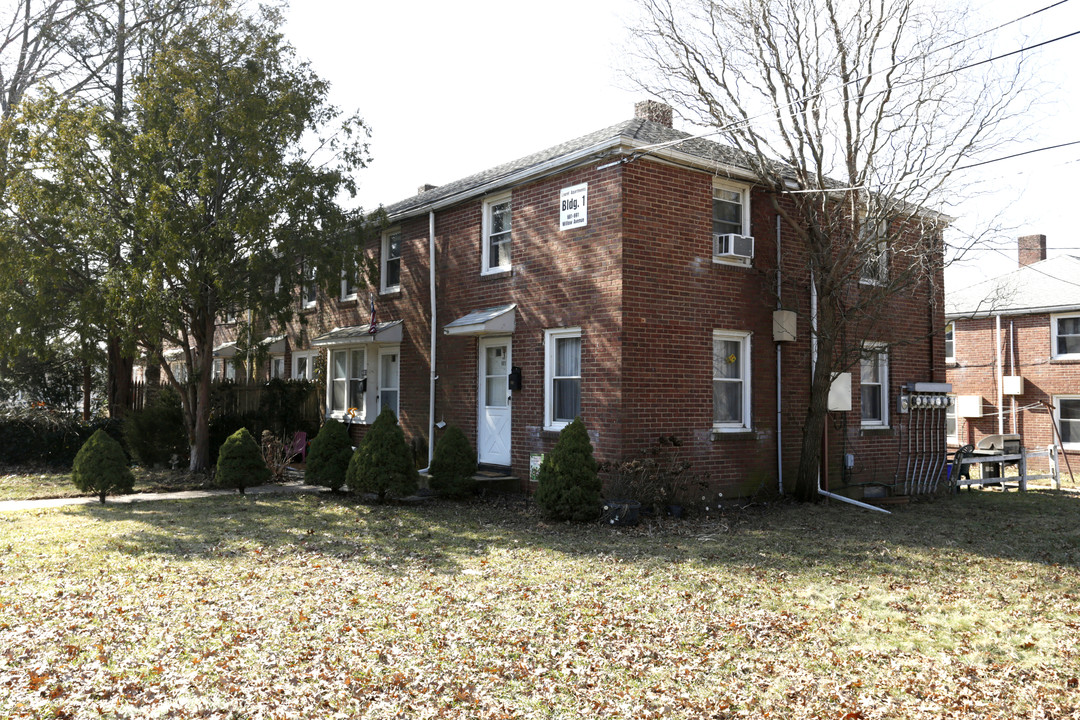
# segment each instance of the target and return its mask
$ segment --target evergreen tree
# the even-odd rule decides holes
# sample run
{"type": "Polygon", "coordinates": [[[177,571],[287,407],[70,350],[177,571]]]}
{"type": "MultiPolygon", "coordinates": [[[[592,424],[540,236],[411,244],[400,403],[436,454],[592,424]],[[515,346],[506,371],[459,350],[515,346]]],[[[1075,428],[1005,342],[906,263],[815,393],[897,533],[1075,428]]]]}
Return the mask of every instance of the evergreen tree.
{"type": "Polygon", "coordinates": [[[418,475],[410,448],[392,410],[385,406],[352,457],[347,470],[346,479],[350,491],[376,493],[381,501],[388,495],[402,497],[413,493],[417,490],[418,475]]]}
{"type": "Polygon", "coordinates": [[[270,478],[270,472],[262,456],[260,448],[247,428],[240,428],[227,439],[220,449],[217,463],[216,482],[220,486],[237,488],[240,494],[244,494],[245,488],[267,483],[270,478]]]}
{"type": "Polygon", "coordinates": [[[121,444],[99,428],[86,442],[76,455],[73,465],[72,480],[78,489],[84,492],[92,492],[98,495],[100,502],[104,505],[106,495],[110,493],[129,493],[133,491],[134,480],[121,444]]]}
{"type": "Polygon", "coordinates": [[[584,424],[580,416],[563,429],[551,453],[545,456],[537,475],[538,486],[535,497],[537,503],[545,514],[552,519],[585,521],[594,519],[598,516],[601,490],[601,484],[598,474],[598,465],[593,456],[593,449],[584,424]]]}
{"type": "Polygon", "coordinates": [[[324,486],[336,492],[345,484],[345,478],[353,453],[352,443],[346,425],[331,418],[323,426],[311,444],[307,459],[304,479],[306,484],[324,486]]]}
{"type": "Polygon", "coordinates": [[[463,498],[472,495],[475,490],[476,484],[474,477],[477,469],[477,456],[461,429],[456,426],[448,426],[435,448],[433,458],[429,468],[431,476],[431,489],[442,497],[463,498]]]}

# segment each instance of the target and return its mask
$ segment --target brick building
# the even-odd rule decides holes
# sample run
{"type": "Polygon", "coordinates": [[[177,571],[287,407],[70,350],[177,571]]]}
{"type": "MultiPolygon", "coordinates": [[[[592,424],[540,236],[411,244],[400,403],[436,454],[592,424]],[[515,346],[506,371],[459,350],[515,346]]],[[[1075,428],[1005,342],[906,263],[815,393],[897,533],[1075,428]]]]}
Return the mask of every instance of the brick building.
{"type": "MultiPolygon", "coordinates": [[[[325,374],[327,415],[352,422],[357,438],[385,404],[395,408],[407,435],[427,442],[445,423],[460,426],[477,448],[481,463],[508,469],[526,485],[531,464],[551,449],[561,429],[578,414],[586,421],[598,458],[616,460],[632,456],[665,435],[681,440],[680,454],[725,497],[778,491],[784,469],[794,475],[809,396],[811,295],[806,254],[794,232],[783,224],[735,150],[672,129],[670,107],[641,102],[633,119],[446,185],[421,187],[418,195],[386,207],[390,223],[379,244],[380,287],[374,292],[378,330],[371,334],[368,292],[343,284],[340,297],[304,293],[310,322],[266,341],[281,348],[279,369],[287,375],[310,377],[317,366],[325,374]]],[[[896,301],[897,322],[867,341],[868,357],[852,372],[851,411],[832,416],[829,452],[833,490],[861,496],[858,485],[895,476],[899,444],[897,395],[906,381],[944,381],[943,315],[930,300],[942,287],[938,276],[896,301]]]]}
{"type": "Polygon", "coordinates": [[[1010,433],[1020,434],[1025,448],[1042,449],[1055,442],[1055,422],[1072,466],[1080,462],[1080,257],[1064,256],[1046,259],[1046,236],[1032,234],[1018,239],[1018,269],[948,295],[947,302],[947,377],[959,399],[956,416],[950,426],[950,444],[974,443],[987,434],[1010,433]]]}

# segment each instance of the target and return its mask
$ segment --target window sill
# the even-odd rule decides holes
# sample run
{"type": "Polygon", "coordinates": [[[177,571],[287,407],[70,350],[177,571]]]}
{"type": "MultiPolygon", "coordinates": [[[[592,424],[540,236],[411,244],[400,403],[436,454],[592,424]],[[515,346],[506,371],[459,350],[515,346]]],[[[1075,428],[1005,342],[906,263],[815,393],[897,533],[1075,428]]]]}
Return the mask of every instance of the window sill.
{"type": "Polygon", "coordinates": [[[481,272],[481,280],[490,279],[497,279],[512,276],[513,272],[513,267],[509,268],[499,268],[487,270],[481,272]]]}
{"type": "Polygon", "coordinates": [[[745,259],[713,255],[712,260],[713,264],[731,267],[741,267],[748,268],[752,267],[752,259],[745,259]]]}
{"type": "Polygon", "coordinates": [[[389,298],[399,296],[401,295],[401,286],[388,287],[390,288],[381,289],[379,293],[381,297],[385,297],[389,298]]]}
{"type": "Polygon", "coordinates": [[[710,439],[714,442],[722,438],[727,439],[757,439],[757,432],[751,428],[718,428],[714,427],[710,429],[710,439]]]}
{"type": "Polygon", "coordinates": [[[1063,355],[1059,356],[1053,356],[1049,359],[1051,364],[1080,364],[1080,355],[1063,355]]]}
{"type": "Polygon", "coordinates": [[[316,303],[311,305],[303,305],[300,310],[301,313],[312,313],[316,312],[318,308],[316,303]]]}
{"type": "Polygon", "coordinates": [[[872,434],[891,435],[893,432],[893,428],[888,425],[861,425],[861,434],[872,434]]]}

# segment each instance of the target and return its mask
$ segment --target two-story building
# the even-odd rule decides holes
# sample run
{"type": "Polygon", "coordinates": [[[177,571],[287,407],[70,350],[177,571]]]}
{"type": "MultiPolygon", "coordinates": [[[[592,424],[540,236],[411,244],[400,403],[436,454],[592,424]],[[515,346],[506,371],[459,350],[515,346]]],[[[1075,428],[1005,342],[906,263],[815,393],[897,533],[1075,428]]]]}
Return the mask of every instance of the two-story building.
{"type": "MultiPolygon", "coordinates": [[[[278,338],[281,370],[290,377],[310,377],[322,367],[327,415],[353,424],[357,438],[385,405],[394,408],[407,435],[429,442],[446,423],[460,426],[474,443],[481,463],[511,471],[524,481],[540,455],[551,450],[561,428],[580,415],[587,424],[598,458],[616,460],[632,456],[664,435],[680,439],[682,457],[717,490],[729,496],[776,492],[796,466],[809,397],[812,301],[806,251],[795,232],[785,226],[736,150],[672,129],[671,108],[651,101],[638,104],[635,118],[440,187],[424,186],[417,195],[386,207],[391,224],[379,242],[380,286],[371,293],[344,280],[336,297],[305,292],[302,301],[310,321],[278,338]]],[[[901,386],[909,381],[944,381],[943,318],[931,301],[941,278],[935,278],[898,298],[888,336],[864,338],[870,351],[852,374],[851,411],[836,414],[830,422],[832,489],[895,478],[901,386]]]]}

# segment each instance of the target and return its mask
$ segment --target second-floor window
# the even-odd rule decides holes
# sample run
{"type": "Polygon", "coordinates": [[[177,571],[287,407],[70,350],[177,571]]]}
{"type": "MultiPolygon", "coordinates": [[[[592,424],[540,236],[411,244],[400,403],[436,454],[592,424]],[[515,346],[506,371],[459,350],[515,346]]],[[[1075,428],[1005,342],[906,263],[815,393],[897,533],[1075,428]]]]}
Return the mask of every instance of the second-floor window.
{"type": "Polygon", "coordinates": [[[392,231],[383,235],[381,253],[381,292],[386,293],[400,290],[401,260],[401,231],[392,231]]]}
{"type": "Polygon", "coordinates": [[[888,282],[889,268],[889,258],[887,238],[888,222],[868,218],[863,220],[862,231],[863,238],[860,244],[862,248],[862,263],[860,269],[860,283],[866,285],[884,285],[888,282]]]}
{"type": "Polygon", "coordinates": [[[946,362],[955,363],[955,322],[948,322],[945,327],[945,358],[946,362]]]}
{"type": "Polygon", "coordinates": [[[315,266],[306,264],[303,268],[303,281],[301,285],[301,305],[303,309],[311,309],[316,307],[317,301],[317,286],[315,276],[315,266]]]}
{"type": "Polygon", "coordinates": [[[488,198],[484,203],[483,228],[482,273],[491,273],[505,271],[511,269],[511,227],[512,213],[511,198],[509,194],[488,198]]]}
{"type": "Polygon", "coordinates": [[[1051,357],[1056,358],[1075,358],[1080,359],[1080,314],[1070,315],[1051,315],[1051,333],[1052,347],[1051,357]]]}

